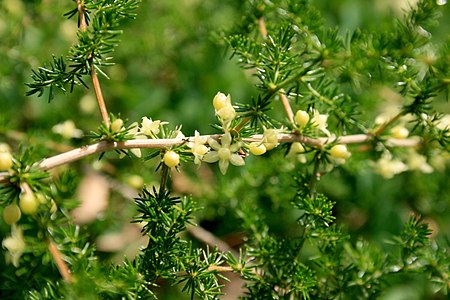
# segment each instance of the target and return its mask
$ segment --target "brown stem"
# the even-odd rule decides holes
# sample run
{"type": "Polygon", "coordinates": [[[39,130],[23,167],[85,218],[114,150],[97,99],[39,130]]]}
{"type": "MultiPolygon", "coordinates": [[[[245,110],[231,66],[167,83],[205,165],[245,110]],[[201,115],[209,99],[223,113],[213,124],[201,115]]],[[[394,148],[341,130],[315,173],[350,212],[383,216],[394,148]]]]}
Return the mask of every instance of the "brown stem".
{"type": "Polygon", "coordinates": [[[110,125],[110,121],[108,113],[103,96],[100,84],[98,78],[96,71],[95,73],[95,68],[94,64],[91,59],[90,64],[91,77],[96,97],[102,117],[105,124],[108,128],[110,125]]]}
{"type": "Polygon", "coordinates": [[[61,254],[55,243],[51,240],[48,240],[48,248],[51,254],[62,277],[67,283],[71,283],[72,281],[72,276],[66,263],[62,258],[61,254]]]}
{"type": "Polygon", "coordinates": [[[400,118],[403,114],[404,113],[400,112],[388,121],[382,124],[373,134],[375,136],[377,136],[383,133],[386,129],[389,126],[400,118]]]}
{"type": "MultiPolygon", "coordinates": [[[[91,55],[89,58],[90,70],[90,74],[94,90],[103,121],[108,128],[110,125],[110,121],[108,112],[106,107],[101,88],[97,74],[95,70],[95,66],[91,55]]],[[[84,5],[81,0],[77,0],[78,13],[79,17],[79,29],[83,32],[87,30],[87,22],[85,16],[85,9],[84,5]]]]}
{"type": "MultiPolygon", "coordinates": [[[[226,272],[232,272],[234,271],[231,267],[227,266],[220,266],[212,265],[208,267],[206,271],[215,271],[223,273],[226,272]]],[[[180,272],[176,275],[180,276],[184,276],[188,275],[188,273],[184,271],[182,272],[180,272]]]]}
{"type": "Polygon", "coordinates": [[[79,23],[78,25],[80,30],[82,31],[86,31],[87,29],[87,22],[85,16],[85,9],[84,4],[80,1],[82,0],[77,0],[77,4],[79,19],[79,23]]]}
{"type": "Polygon", "coordinates": [[[199,240],[212,247],[217,247],[218,250],[222,252],[231,252],[234,256],[238,256],[238,253],[235,251],[226,243],[207,230],[200,226],[188,226],[187,229],[190,234],[199,240]]]}
{"type": "Polygon", "coordinates": [[[268,34],[264,19],[263,17],[259,17],[258,20],[258,27],[261,34],[264,38],[266,38],[268,34]]]}
{"type": "Polygon", "coordinates": [[[238,132],[245,126],[245,124],[249,122],[251,118],[247,117],[243,119],[242,120],[234,129],[233,127],[233,131],[237,133],[238,132]]]}
{"type": "Polygon", "coordinates": [[[288,118],[291,124],[294,124],[294,114],[291,107],[288,99],[284,92],[280,92],[279,95],[288,118]]]}

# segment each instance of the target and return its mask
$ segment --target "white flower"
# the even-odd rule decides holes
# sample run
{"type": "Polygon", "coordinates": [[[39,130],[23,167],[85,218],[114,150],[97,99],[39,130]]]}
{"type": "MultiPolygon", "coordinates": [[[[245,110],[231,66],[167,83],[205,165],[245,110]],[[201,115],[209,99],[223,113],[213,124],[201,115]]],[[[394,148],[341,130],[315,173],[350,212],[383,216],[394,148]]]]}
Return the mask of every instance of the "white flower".
{"type": "Polygon", "coordinates": [[[7,261],[11,261],[14,266],[17,267],[19,266],[19,259],[22,255],[24,251],[26,246],[23,235],[23,231],[21,227],[16,225],[17,224],[12,224],[11,229],[11,236],[6,238],[2,242],[2,247],[7,249],[8,252],[6,257],[7,261]]]}
{"type": "Polygon", "coordinates": [[[199,132],[196,129],[195,133],[195,137],[194,135],[193,141],[189,141],[187,144],[194,156],[194,163],[200,165],[203,157],[208,151],[210,149],[204,144],[207,142],[207,138],[205,137],[200,136],[199,132]]]}
{"type": "Polygon", "coordinates": [[[436,122],[436,127],[441,130],[443,130],[450,129],[450,114],[446,114],[448,115],[445,115],[440,119],[436,122]]]}
{"type": "Polygon", "coordinates": [[[204,155],[203,160],[204,161],[209,163],[213,163],[219,161],[219,168],[222,174],[225,174],[227,170],[230,163],[236,166],[243,166],[245,163],[244,159],[239,155],[235,153],[240,149],[241,145],[240,143],[231,144],[232,140],[231,133],[227,132],[222,136],[220,145],[216,140],[208,137],[208,144],[215,150],[209,152],[204,155]]]}
{"type": "MultiPolygon", "coordinates": [[[[133,122],[129,127],[128,133],[132,138],[130,139],[147,139],[147,137],[138,131],[139,127],[137,122],[133,122]]],[[[129,151],[139,158],[142,156],[141,149],[137,148],[131,148],[133,149],[129,149],[129,151]]],[[[119,156],[120,160],[121,159],[127,155],[121,152],[119,156]]]]}
{"type": "Polygon", "coordinates": [[[144,117],[142,117],[141,127],[140,129],[140,133],[150,137],[155,138],[160,132],[160,127],[166,124],[168,124],[168,122],[163,122],[159,120],[154,121],[150,118],[144,117]]]}
{"type": "Polygon", "coordinates": [[[432,173],[433,171],[433,167],[427,163],[427,158],[424,156],[419,154],[414,150],[411,149],[407,158],[407,164],[410,170],[418,170],[424,173],[432,173]]]}
{"type": "Polygon", "coordinates": [[[282,130],[278,129],[265,129],[263,136],[262,142],[266,149],[267,150],[271,150],[278,146],[278,133],[282,130]]]}
{"type": "Polygon", "coordinates": [[[67,139],[74,138],[81,138],[83,135],[83,131],[79,129],[76,128],[74,122],[71,120],[67,120],[62,123],[54,125],[52,128],[52,130],[54,133],[62,135],[63,137],[67,139]]]}
{"type": "Polygon", "coordinates": [[[320,114],[318,110],[314,109],[313,110],[313,116],[311,120],[311,124],[315,127],[320,130],[328,136],[331,136],[331,134],[328,130],[327,128],[328,124],[327,123],[328,115],[326,114],[320,114]]]}
{"type": "Polygon", "coordinates": [[[301,163],[306,163],[307,161],[306,157],[303,153],[306,151],[303,145],[299,142],[293,142],[291,146],[287,155],[287,156],[291,157],[295,157],[301,163]]]}
{"type": "Polygon", "coordinates": [[[407,170],[408,170],[408,166],[399,160],[392,159],[392,157],[390,153],[387,152],[383,154],[383,155],[374,165],[375,172],[379,174],[388,179],[393,177],[395,175],[403,172],[407,170]]]}

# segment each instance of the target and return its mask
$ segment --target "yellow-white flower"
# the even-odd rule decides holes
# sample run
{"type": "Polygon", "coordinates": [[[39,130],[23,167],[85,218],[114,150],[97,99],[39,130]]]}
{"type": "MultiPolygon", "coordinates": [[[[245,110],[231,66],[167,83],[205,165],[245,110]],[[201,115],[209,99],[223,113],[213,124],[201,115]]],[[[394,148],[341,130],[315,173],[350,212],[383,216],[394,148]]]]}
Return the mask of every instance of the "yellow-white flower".
{"type": "Polygon", "coordinates": [[[278,133],[282,130],[278,129],[272,129],[268,128],[270,129],[265,129],[263,136],[262,142],[266,149],[267,150],[271,150],[278,146],[278,133]]]}
{"type": "Polygon", "coordinates": [[[287,155],[288,156],[292,157],[296,157],[299,162],[302,163],[306,163],[307,161],[306,157],[303,153],[306,151],[303,145],[299,142],[293,142],[291,146],[287,155]]]}
{"type": "Polygon", "coordinates": [[[225,174],[227,170],[230,163],[236,166],[243,166],[245,163],[244,159],[239,155],[235,153],[240,149],[241,145],[240,143],[236,143],[232,144],[232,138],[230,133],[226,132],[222,137],[220,143],[215,140],[211,138],[208,138],[208,143],[214,150],[207,153],[203,156],[203,161],[210,163],[219,162],[219,168],[222,174],[225,174]]]}
{"type": "Polygon", "coordinates": [[[81,138],[83,135],[83,131],[79,129],[77,129],[73,121],[71,120],[67,120],[62,123],[58,124],[57,124],[52,127],[52,131],[57,134],[59,134],[65,138],[67,139],[74,138],[81,138]]]}
{"type": "Polygon", "coordinates": [[[408,156],[406,161],[408,166],[410,170],[418,170],[424,173],[432,173],[433,171],[433,167],[427,163],[427,159],[425,156],[421,155],[415,151],[416,150],[411,149],[408,156]]]}
{"type": "Polygon", "coordinates": [[[6,257],[7,261],[10,261],[15,267],[19,267],[19,259],[22,255],[25,250],[26,245],[24,239],[23,235],[23,231],[21,227],[16,225],[17,224],[12,224],[11,229],[11,236],[5,238],[2,242],[2,247],[7,249],[6,257]]]}
{"type": "Polygon", "coordinates": [[[446,114],[448,115],[445,115],[440,119],[436,122],[436,127],[441,130],[443,130],[450,129],[450,114],[446,114]]]}
{"type": "Polygon", "coordinates": [[[393,177],[395,175],[403,172],[408,170],[408,166],[404,163],[401,161],[396,159],[392,159],[391,153],[387,152],[383,154],[383,155],[376,163],[375,161],[374,168],[375,172],[379,174],[388,179],[393,177]]]}
{"type": "MultiPolygon", "coordinates": [[[[129,127],[128,134],[132,136],[132,139],[147,139],[147,136],[144,135],[139,132],[139,126],[137,122],[133,122],[129,127]]],[[[132,148],[134,149],[129,149],[129,151],[139,158],[142,156],[141,149],[137,148],[132,148]]],[[[121,152],[119,156],[121,159],[127,155],[121,152]]]]}
{"type": "Polygon", "coordinates": [[[318,129],[324,133],[328,136],[331,136],[331,134],[328,130],[327,128],[328,124],[327,125],[328,115],[326,114],[320,114],[319,110],[313,109],[313,116],[311,120],[311,124],[318,129]]]}
{"type": "Polygon", "coordinates": [[[196,129],[195,134],[195,135],[192,141],[187,142],[187,146],[192,149],[191,150],[194,156],[194,163],[200,165],[203,157],[209,150],[209,148],[204,144],[207,142],[207,138],[205,137],[200,136],[200,134],[196,129]]]}
{"type": "Polygon", "coordinates": [[[143,117],[142,116],[142,120],[140,129],[140,133],[147,136],[154,138],[160,133],[160,127],[166,124],[168,124],[168,122],[163,122],[159,120],[157,120],[153,121],[151,118],[143,117]]]}

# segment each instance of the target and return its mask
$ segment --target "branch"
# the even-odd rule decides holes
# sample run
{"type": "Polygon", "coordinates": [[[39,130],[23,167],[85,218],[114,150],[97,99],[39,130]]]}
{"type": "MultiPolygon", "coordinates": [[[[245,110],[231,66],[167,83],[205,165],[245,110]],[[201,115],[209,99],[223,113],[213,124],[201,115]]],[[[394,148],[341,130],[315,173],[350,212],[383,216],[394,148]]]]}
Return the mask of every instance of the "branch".
{"type": "MultiPolygon", "coordinates": [[[[48,170],[65,164],[70,163],[91,155],[108,151],[122,149],[144,148],[155,149],[167,148],[180,145],[186,142],[194,141],[195,137],[189,137],[185,138],[163,139],[144,139],[130,140],[123,142],[108,142],[104,141],[94,144],[85,146],[68,151],[42,160],[37,166],[43,170],[48,170]]],[[[278,134],[278,142],[285,143],[299,142],[314,147],[322,147],[333,143],[342,144],[356,144],[369,142],[373,136],[369,134],[360,134],[336,137],[324,137],[314,138],[293,134],[278,134]]],[[[387,139],[386,142],[390,145],[396,147],[413,147],[417,146],[421,143],[420,139],[409,138],[411,139],[387,139]]],[[[251,137],[241,139],[245,142],[260,142],[263,138],[263,134],[256,134],[251,137]]],[[[9,175],[9,172],[0,172],[0,183],[4,182],[9,175]]],[[[205,138],[211,137],[217,140],[221,135],[204,135],[205,138]]]]}

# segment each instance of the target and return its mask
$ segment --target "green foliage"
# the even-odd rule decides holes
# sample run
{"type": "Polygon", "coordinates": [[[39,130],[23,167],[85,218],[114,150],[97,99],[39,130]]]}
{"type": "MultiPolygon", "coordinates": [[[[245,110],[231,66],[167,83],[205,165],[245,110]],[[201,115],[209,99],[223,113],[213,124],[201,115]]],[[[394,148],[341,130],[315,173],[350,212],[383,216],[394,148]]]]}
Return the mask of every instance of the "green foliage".
{"type": "Polygon", "coordinates": [[[401,13],[377,10],[369,1],[343,1],[342,5],[326,1],[266,0],[236,1],[178,1],[142,2],[135,0],[54,2],[55,10],[47,3],[5,0],[0,6],[0,36],[4,42],[0,56],[6,62],[0,66],[0,98],[5,109],[0,114],[0,154],[13,152],[12,160],[0,163],[0,212],[7,213],[7,206],[16,205],[22,213],[13,224],[1,221],[0,299],[217,299],[232,292],[230,286],[243,286],[237,297],[253,299],[396,299],[403,294],[413,299],[443,299],[448,296],[450,270],[448,169],[450,131],[448,97],[450,93],[449,5],[439,5],[435,0],[421,0],[401,13]],[[98,98],[97,73],[104,75],[101,79],[106,105],[113,112],[102,123],[90,107],[96,103],[91,91],[77,90],[74,86],[93,86],[98,98]],[[105,196],[110,202],[87,224],[78,224],[75,209],[87,200],[100,204],[105,196]],[[53,101],[51,108],[35,99],[24,100],[21,95],[48,95],[49,100],[62,97],[54,89],[63,90],[65,101],[53,101]],[[120,155],[104,152],[90,160],[84,151],[103,144],[120,155]],[[125,250],[134,243],[133,231],[136,227],[145,240],[133,254],[125,250]],[[83,191],[81,186],[91,179],[85,174],[95,174],[106,182],[106,188],[95,182],[83,191]],[[37,209],[27,211],[21,201],[30,194],[37,209]],[[77,121],[61,130],[56,130],[54,124],[66,119],[77,121]],[[113,232],[122,232],[121,241],[101,240],[113,232]],[[167,152],[174,154],[174,168],[164,160],[167,152]],[[306,115],[303,124],[294,117],[299,109],[306,115]],[[142,150],[126,144],[141,139],[142,150]],[[50,62],[40,67],[35,65],[51,56],[50,62]],[[371,7],[370,16],[364,17],[366,5],[371,7]],[[197,234],[194,226],[201,226],[205,233],[197,234]],[[349,20],[338,20],[340,10],[349,20]],[[230,98],[216,92],[230,91],[230,98]],[[210,161],[218,162],[221,174],[210,161]],[[222,97],[211,106],[213,96],[222,97]],[[66,38],[69,27],[75,34],[66,38]],[[78,131],[92,133],[83,137],[78,131]]]}

